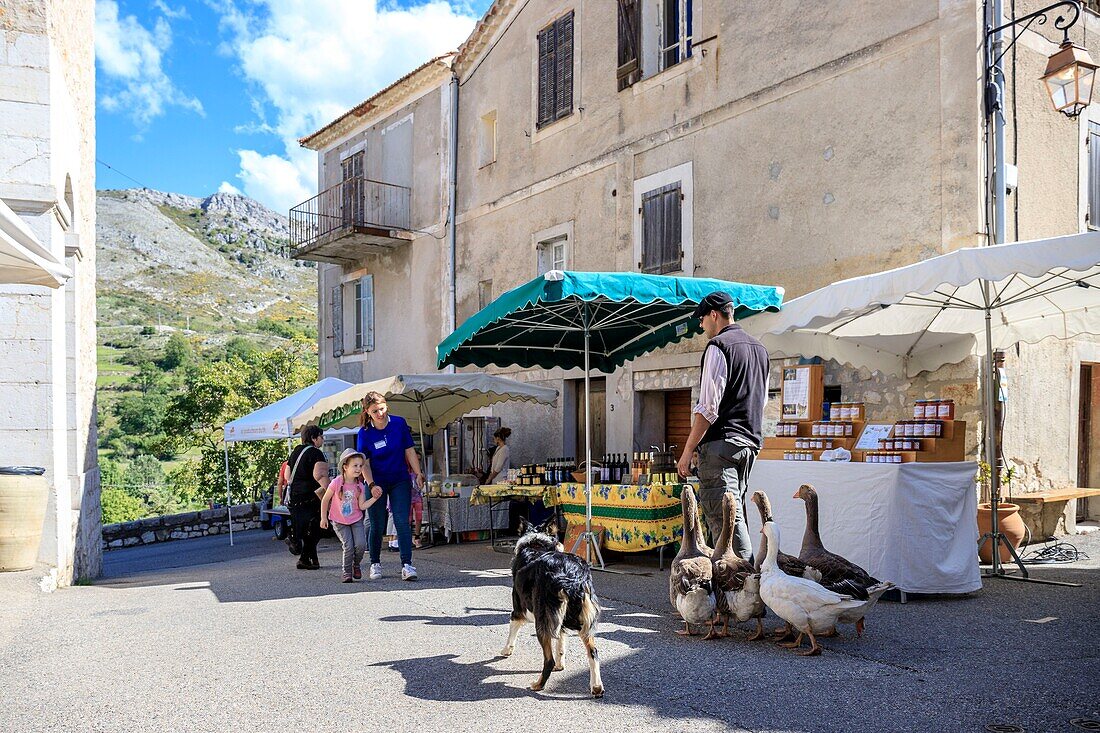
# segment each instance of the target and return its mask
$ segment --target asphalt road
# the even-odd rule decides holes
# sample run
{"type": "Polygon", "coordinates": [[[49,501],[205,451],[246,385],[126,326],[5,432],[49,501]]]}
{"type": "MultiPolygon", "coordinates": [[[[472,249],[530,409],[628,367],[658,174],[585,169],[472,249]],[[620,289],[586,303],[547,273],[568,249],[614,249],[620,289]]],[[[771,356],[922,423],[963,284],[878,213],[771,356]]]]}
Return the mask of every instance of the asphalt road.
{"type": "Polygon", "coordinates": [[[0,731],[218,731],[357,730],[546,731],[629,730],[708,731],[983,731],[988,724],[1017,725],[1028,731],[1075,731],[1072,718],[1100,719],[1100,533],[1072,540],[1097,560],[1035,570],[1036,576],[1081,582],[1079,589],[994,581],[974,597],[879,604],[863,638],[825,639],[822,657],[802,658],[769,642],[748,643],[742,636],[716,641],[677,637],[667,598],[667,575],[646,562],[616,566],[652,575],[597,574],[597,587],[606,610],[599,634],[606,697],[596,701],[587,695],[588,674],[579,639],[569,639],[564,672],[554,674],[543,694],[526,691],[542,664],[538,646],[528,626],[510,659],[496,657],[506,638],[510,593],[509,558],[482,545],[441,546],[416,553],[420,582],[398,581],[396,554],[386,554],[384,580],[346,585],[337,582],[338,548],[331,539],[322,543],[321,571],[296,571],[290,554],[265,532],[239,533],[234,548],[222,536],[107,553],[103,580],[46,595],[12,573],[0,581],[0,731]]]}

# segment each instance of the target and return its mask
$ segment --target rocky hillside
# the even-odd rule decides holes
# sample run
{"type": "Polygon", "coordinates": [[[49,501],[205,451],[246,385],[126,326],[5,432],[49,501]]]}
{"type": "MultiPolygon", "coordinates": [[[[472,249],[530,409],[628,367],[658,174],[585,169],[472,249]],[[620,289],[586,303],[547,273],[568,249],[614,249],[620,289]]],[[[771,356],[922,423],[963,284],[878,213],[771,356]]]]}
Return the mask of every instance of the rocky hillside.
{"type": "Polygon", "coordinates": [[[287,332],[285,327],[308,334],[316,327],[316,271],[311,264],[282,257],[288,238],[287,218],[246,197],[223,193],[197,198],[145,189],[99,191],[97,198],[97,267],[100,341],[111,338],[112,331],[154,327],[159,332],[183,329],[202,340],[215,343],[233,335],[287,332]]]}

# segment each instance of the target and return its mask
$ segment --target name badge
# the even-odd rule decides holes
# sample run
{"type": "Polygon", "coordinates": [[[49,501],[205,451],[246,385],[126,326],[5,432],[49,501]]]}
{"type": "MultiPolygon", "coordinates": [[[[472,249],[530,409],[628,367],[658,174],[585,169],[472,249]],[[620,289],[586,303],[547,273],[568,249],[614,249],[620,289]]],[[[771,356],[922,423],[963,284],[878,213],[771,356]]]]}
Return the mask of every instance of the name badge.
{"type": "Polygon", "coordinates": [[[387,445],[387,441],[384,439],[374,443],[374,449],[379,450],[384,449],[387,445]]]}

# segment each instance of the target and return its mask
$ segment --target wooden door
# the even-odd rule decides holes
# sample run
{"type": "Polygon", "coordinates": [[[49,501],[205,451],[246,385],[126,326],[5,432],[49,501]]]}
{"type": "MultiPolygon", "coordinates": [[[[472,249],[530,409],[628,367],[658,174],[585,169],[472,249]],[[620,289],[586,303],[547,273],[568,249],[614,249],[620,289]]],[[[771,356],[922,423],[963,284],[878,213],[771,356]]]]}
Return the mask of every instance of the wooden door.
{"type": "Polygon", "coordinates": [[[692,416],[691,412],[693,405],[691,399],[691,389],[665,391],[664,393],[665,411],[665,443],[670,446],[675,445],[674,455],[678,457],[686,443],[690,433],[692,416]]]}
{"type": "Polygon", "coordinates": [[[1080,377],[1079,419],[1078,474],[1078,487],[1100,487],[1100,420],[1096,419],[1094,414],[1100,407],[1100,365],[1082,363],[1080,377]]]}
{"type": "MultiPolygon", "coordinates": [[[[592,449],[591,454],[593,461],[600,461],[606,450],[606,383],[604,378],[590,379],[591,404],[592,415],[590,428],[592,437],[592,449]]],[[[576,380],[576,443],[578,454],[575,459],[578,465],[585,459],[585,397],[584,380],[576,380]]]]}

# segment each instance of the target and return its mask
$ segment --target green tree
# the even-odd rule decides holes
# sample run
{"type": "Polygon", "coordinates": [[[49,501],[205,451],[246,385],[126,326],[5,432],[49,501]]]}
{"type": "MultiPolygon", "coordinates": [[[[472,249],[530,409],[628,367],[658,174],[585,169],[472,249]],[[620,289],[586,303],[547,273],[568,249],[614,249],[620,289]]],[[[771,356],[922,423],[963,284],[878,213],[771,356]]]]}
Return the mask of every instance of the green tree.
{"type": "MultiPolygon", "coordinates": [[[[223,450],[223,427],[226,423],[278,400],[312,383],[317,378],[315,347],[299,340],[265,352],[254,351],[244,357],[232,356],[223,363],[199,365],[186,373],[182,392],[171,398],[163,425],[170,449],[180,454],[195,450],[201,454],[196,467],[198,499],[224,501],[225,454],[223,450]]],[[[280,441],[233,443],[228,451],[230,482],[234,502],[251,499],[274,484],[279,466],[286,456],[286,445],[280,441]]]]}
{"type": "Polygon", "coordinates": [[[247,338],[239,336],[235,336],[226,343],[225,352],[226,360],[239,359],[245,361],[255,358],[260,352],[257,346],[247,338]]]}
{"type": "Polygon", "coordinates": [[[176,332],[169,337],[164,349],[164,354],[160,362],[160,367],[165,370],[172,370],[187,364],[193,358],[193,348],[189,340],[182,333],[176,332]]]}
{"type": "Polygon", "coordinates": [[[106,525],[129,521],[147,516],[146,506],[141,500],[132,496],[122,489],[116,488],[103,488],[100,495],[102,524],[106,525]]]}
{"type": "Polygon", "coordinates": [[[103,458],[99,460],[100,478],[101,486],[107,488],[120,488],[123,483],[123,468],[118,462],[107,458],[103,458]]]}
{"type": "Polygon", "coordinates": [[[134,393],[125,395],[116,402],[113,409],[121,431],[128,436],[148,436],[160,434],[169,399],[167,395],[159,391],[144,394],[134,393]]]}

